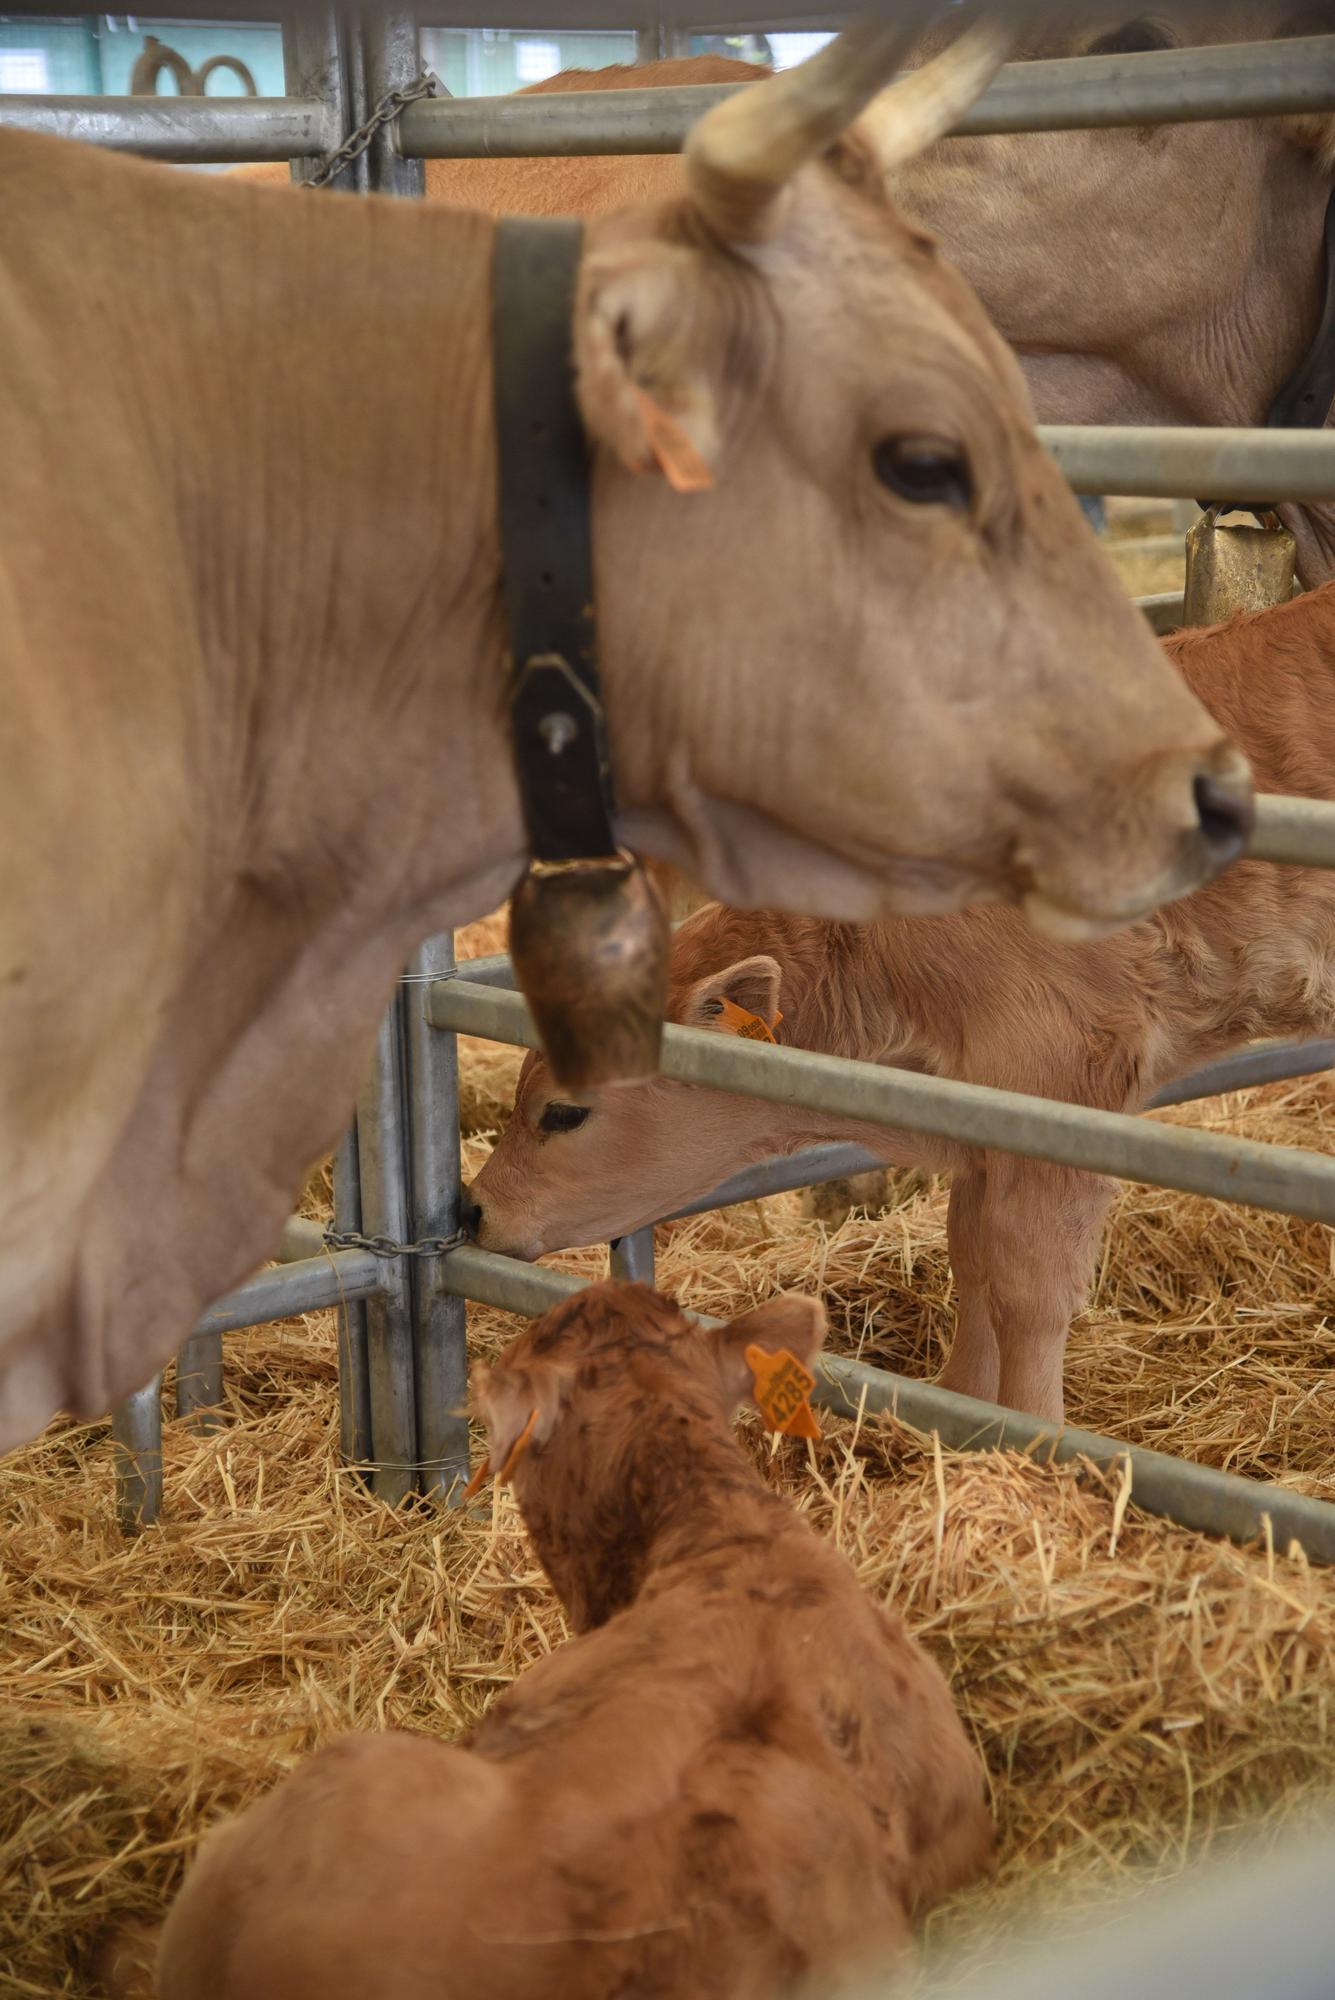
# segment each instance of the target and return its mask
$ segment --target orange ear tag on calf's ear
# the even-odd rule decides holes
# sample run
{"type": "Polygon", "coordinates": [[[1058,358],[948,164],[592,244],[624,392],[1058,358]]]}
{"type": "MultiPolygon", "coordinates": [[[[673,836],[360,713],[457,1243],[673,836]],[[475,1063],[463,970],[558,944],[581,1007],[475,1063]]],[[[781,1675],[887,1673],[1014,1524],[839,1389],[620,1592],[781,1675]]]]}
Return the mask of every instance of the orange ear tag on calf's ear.
{"type": "Polygon", "coordinates": [[[639,384],[632,384],[632,390],[651,454],[671,487],[676,491],[686,493],[710,489],[714,483],[711,469],[680,423],[666,411],[639,384]]]}
{"type": "Polygon", "coordinates": [[[773,1030],[783,1021],[783,1014],[776,1012],[771,1023],[766,1023],[762,1017],[727,999],[719,1001],[719,1024],[723,1031],[740,1037],[775,1044],[777,1039],[773,1030]]]}
{"type": "Polygon", "coordinates": [[[744,1349],[744,1358],[752,1373],[754,1399],[767,1428],[777,1432],[815,1439],[823,1435],[807,1399],[816,1379],[788,1349],[770,1352],[752,1343],[744,1349]]]}
{"type": "MultiPolygon", "coordinates": [[[[535,1407],[531,1412],[526,1425],[515,1441],[496,1477],[498,1484],[504,1484],[512,1477],[517,1464],[530,1442],[539,1412],[535,1407]]],[[[466,1501],[474,1497],[486,1481],[490,1471],[490,1457],[482,1461],[469,1480],[461,1496],[461,1501],[466,1501]]]]}

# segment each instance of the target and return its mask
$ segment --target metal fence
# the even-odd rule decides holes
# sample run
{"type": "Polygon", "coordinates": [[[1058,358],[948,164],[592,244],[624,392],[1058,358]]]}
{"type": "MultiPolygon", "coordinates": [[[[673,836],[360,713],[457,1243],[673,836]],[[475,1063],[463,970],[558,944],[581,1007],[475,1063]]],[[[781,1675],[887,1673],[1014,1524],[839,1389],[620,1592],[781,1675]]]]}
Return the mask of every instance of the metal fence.
{"type": "MultiPolygon", "coordinates": [[[[448,1497],[466,1473],[466,1299],[533,1314],[577,1287],[578,1280],[467,1247],[434,1258],[319,1249],[319,1230],[293,1219],[281,1253],[292,1260],[255,1278],[209,1309],[184,1344],[177,1365],[177,1407],[207,1420],[222,1396],[222,1337],[230,1330],[326,1306],[340,1306],[341,1449],[388,1502],[417,1490],[448,1497]]],[[[1335,1159],[815,1054],[669,1027],[663,1057],[668,1076],[1319,1219],[1335,1222],[1335,1159]]],[[[402,1243],[454,1232],[461,1200],[456,1033],[531,1044],[534,1031],[503,958],[474,962],[457,977],[451,937],[427,941],[402,978],[335,1172],[335,1226],[402,1243]]],[[[182,162],[291,159],[297,180],[360,123],[381,95],[419,73],[416,22],[405,12],[346,17],[333,7],[307,8],[284,23],[286,99],[0,99],[0,122],[182,162]]],[[[1014,65],[1003,71],[960,129],[973,132],[1089,127],[1335,110],[1335,33],[1275,43],[1014,65]]],[[[1335,1506],[974,1401],[934,1386],[828,1357],[817,1396],[833,1409],[886,1409],[962,1448],[1008,1444],[1057,1458],[1083,1454],[1107,1466],[1129,1464],[1137,1503],[1186,1524],[1247,1539],[1262,1532],[1335,1562],[1335,1506]]],[[[719,90],[695,88],[415,103],[332,183],[340,189],[421,195],[426,156],[672,151],[719,90]]],[[[1229,489],[1299,500],[1335,499],[1335,436],[1252,430],[1053,427],[1042,433],[1076,491],[1170,496],[1229,489]]],[[[160,1377],[115,1412],[121,1518],[129,1527],[155,1520],[162,1499],[160,1377]]],[[[1250,852],[1271,861],[1335,868],[1335,805],[1263,798],[1250,852]]],[[[1156,1101],[1173,1103],[1335,1064],[1335,1042],[1248,1049],[1166,1089],[1156,1101]]],[[[881,1162],[851,1147],[821,1147],[741,1172],[683,1214],[817,1182],[881,1162]]],[[[613,1246],[613,1267],[628,1275],[652,1276],[652,1229],[613,1246]]],[[[1180,615],[1180,598],[1144,600],[1152,624],[1164,630],[1180,615]]]]}

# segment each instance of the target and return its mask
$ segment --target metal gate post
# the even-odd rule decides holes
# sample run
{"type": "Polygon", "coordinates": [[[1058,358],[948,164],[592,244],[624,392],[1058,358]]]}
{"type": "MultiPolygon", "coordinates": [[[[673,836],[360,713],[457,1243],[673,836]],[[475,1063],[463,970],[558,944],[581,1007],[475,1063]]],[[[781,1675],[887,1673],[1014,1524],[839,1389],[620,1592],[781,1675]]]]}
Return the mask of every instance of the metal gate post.
{"type": "Polygon", "coordinates": [[[195,1415],[199,1429],[210,1430],[217,1428],[220,1422],[219,1406],[223,1399],[223,1335],[219,1330],[193,1333],[183,1344],[177,1353],[175,1387],[175,1410],[178,1417],[195,1415]]]}
{"type": "MultiPolygon", "coordinates": [[[[401,1255],[383,1260],[384,1290],[365,1302],[373,1492],[394,1506],[415,1489],[417,1456],[416,1402],[410,1258],[401,1255]]],[[[369,1235],[383,1235],[398,1243],[406,1240],[409,1226],[407,1176],[407,1109],[398,999],[382,1019],[372,1068],[358,1101],[357,1136],[363,1230],[369,1235]]]]}
{"type": "MultiPolygon", "coordinates": [[[[368,1346],[366,1311],[363,1301],[343,1301],[338,1310],[338,1374],[340,1409],[340,1450],[345,1463],[366,1467],[372,1456],[368,1346]]],[[[333,1216],[335,1231],[361,1232],[362,1223],[357,1130],[355,1117],[335,1155],[333,1171],[333,1216]]]]}
{"type": "MultiPolygon", "coordinates": [[[[411,1112],[409,1223],[412,1238],[448,1236],[458,1229],[461,1195],[457,1036],[451,1031],[432,1028],[425,1015],[430,980],[452,976],[456,968],[453,933],[444,933],[427,941],[412,958],[409,978],[400,988],[411,1112]]],[[[412,1273],[419,1457],[424,1492],[446,1500],[466,1481],[468,1472],[466,1302],[445,1292],[441,1258],[415,1258],[412,1273]]]]}
{"type": "Polygon", "coordinates": [[[160,1372],[142,1389],[128,1397],[112,1413],[111,1426],[115,1447],[116,1514],[125,1533],[134,1533],[157,1522],[161,1506],[163,1487],[161,1412],[161,1376],[160,1372]]]}
{"type": "Polygon", "coordinates": [[[609,1273],[612,1278],[624,1281],[638,1281],[653,1286],[655,1279],[654,1248],[654,1226],[650,1224],[630,1234],[611,1240],[609,1244],[609,1273]]]}
{"type": "MultiPolygon", "coordinates": [[[[361,41],[364,102],[357,115],[362,119],[386,93],[415,81],[421,69],[416,16],[410,11],[392,9],[363,16],[361,41]]],[[[370,192],[421,198],[425,190],[425,161],[405,158],[397,151],[393,125],[380,129],[365,156],[367,171],[366,186],[370,192]]]]}
{"type": "MultiPolygon", "coordinates": [[[[327,149],[332,151],[353,128],[356,122],[344,25],[340,10],[334,6],[317,6],[309,4],[285,9],[282,24],[285,93],[288,97],[321,99],[327,107],[327,149]]],[[[364,185],[364,158],[345,168],[328,185],[327,191],[356,191],[364,185]]],[[[293,182],[309,182],[320,165],[317,159],[292,160],[290,170],[293,182]]]]}

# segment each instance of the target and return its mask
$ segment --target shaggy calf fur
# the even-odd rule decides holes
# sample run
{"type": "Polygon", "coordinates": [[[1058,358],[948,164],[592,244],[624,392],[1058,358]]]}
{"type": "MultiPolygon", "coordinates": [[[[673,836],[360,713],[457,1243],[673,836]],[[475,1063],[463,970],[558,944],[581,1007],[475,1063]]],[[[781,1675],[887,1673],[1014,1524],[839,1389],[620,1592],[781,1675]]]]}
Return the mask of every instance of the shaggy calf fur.
{"type": "Polygon", "coordinates": [[[525,1330],[486,1376],[479,1392],[494,1472],[509,1469],[532,1542],[578,1633],[498,1700],[465,1748],[403,1734],[348,1736],[207,1841],[166,1924],[159,1969],[160,2000],[326,2000],[333,1992],[412,2000],[476,1993],[490,2000],[755,1999],[818,1990],[903,1951],[913,1912],[969,1879],[987,1860],[991,1840],[980,1769],[938,1670],[897,1621],[863,1594],[843,1560],[761,1481],[729,1435],[729,1419],[752,1385],[747,1345],[812,1362],[824,1329],[817,1302],[783,1296],[714,1331],[699,1330],[671,1303],[640,1286],[606,1285],[580,1294],[525,1330]]]}

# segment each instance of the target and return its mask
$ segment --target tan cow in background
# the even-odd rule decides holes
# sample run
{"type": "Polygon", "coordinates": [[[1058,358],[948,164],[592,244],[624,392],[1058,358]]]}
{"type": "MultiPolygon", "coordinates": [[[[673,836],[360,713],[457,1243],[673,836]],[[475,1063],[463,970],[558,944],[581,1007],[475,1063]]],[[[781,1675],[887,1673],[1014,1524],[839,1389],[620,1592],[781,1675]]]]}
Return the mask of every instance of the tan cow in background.
{"type": "MultiPolygon", "coordinates": [[[[693,915],[673,937],[672,1020],[735,1033],[746,1015],[774,1022],[782,1043],[1118,1111],[1136,1111],[1166,1082],[1259,1036],[1317,1036],[1335,1031],[1335,876],[1247,861],[1213,884],[1113,938],[1067,945],[1039,938],[1004,910],[856,927],[710,907],[693,915]]],[[[531,1258],[564,1246],[621,1236],[702,1196],[744,1164],[825,1140],[854,1140],[893,1162],[953,1173],[947,1234],[958,1300],[956,1339],[942,1380],[960,1391],[1053,1418],[1062,1416],[1062,1363],[1070,1321],[1086,1299],[1112,1183],[1094,1175],[661,1079],[599,1094],[591,1110],[556,1099],[543,1060],[530,1055],[519,1077],[515,1113],[471,1189],[472,1222],[482,1247],[531,1258]]],[[[1168,641],[1167,649],[1197,693],[1246,749],[1267,791],[1335,799],[1335,583],[1281,607],[1168,641]]]]}
{"type": "MultiPolygon", "coordinates": [[[[896,171],[894,198],[938,234],[1019,356],[1040,422],[1258,425],[1316,331],[1324,260],[1323,217],[1335,183],[1335,116],[1315,116],[947,139],[896,171]]],[[[667,198],[681,185],[679,159],[671,156],[426,161],[427,195],[500,212],[599,213],[626,200],[667,198]]],[[[1335,6],[1216,1],[1137,11],[1124,5],[1033,37],[1015,54],[1042,57],[1152,50],[1180,44],[1250,41],[1335,27],[1335,6]]],[[[561,74],[529,88],[541,92],[735,82],[765,73],[727,58],[700,57],[561,74]]],[[[1283,507],[1298,537],[1300,574],[1309,586],[1335,574],[1335,507],[1283,507]]],[[[242,169],[260,180],[287,179],[285,165],[242,169]]]]}
{"type": "MultiPolygon", "coordinates": [[[[395,976],[419,939],[494,909],[518,877],[526,852],[507,734],[489,339],[492,223],[444,206],[265,190],[0,130],[0,850],[5,857],[0,939],[0,1445],[21,1441],[60,1406],[93,1417],[153,1374],[209,1301],[252,1271],[276,1239],[303,1174],[345,1128],[395,976]]],[[[851,32],[808,64],[735,97],[695,128],[684,198],[595,220],[587,230],[572,332],[580,405],[594,452],[593,543],[609,739],[627,844],[675,862],[724,898],[856,918],[1002,896],[1052,924],[1100,929],[1197,884],[1240,850],[1251,809],[1245,766],[1165,664],[1035,437],[1019,373],[967,287],[886,202],[885,174],[980,90],[1002,53],[986,33],[880,98],[908,35],[901,22],[851,32]],[[657,475],[654,434],[683,432],[711,469],[710,489],[682,495],[657,475]]]]}

